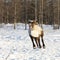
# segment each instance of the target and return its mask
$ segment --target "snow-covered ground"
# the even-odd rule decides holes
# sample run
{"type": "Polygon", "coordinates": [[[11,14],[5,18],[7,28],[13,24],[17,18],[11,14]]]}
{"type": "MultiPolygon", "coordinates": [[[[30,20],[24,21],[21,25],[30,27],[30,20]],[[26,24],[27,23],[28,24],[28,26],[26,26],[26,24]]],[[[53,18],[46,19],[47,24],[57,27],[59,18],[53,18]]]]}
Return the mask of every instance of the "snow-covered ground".
{"type": "Polygon", "coordinates": [[[40,48],[33,49],[32,45],[28,32],[28,30],[24,30],[24,24],[20,24],[22,23],[18,24],[17,23],[16,28],[14,31],[13,26],[12,24],[3,24],[2,28],[1,26],[0,29],[0,60],[60,60],[60,30],[54,30],[53,31],[52,26],[48,25],[43,25],[44,35],[44,40],[46,47],[44,50],[43,48],[39,49],[40,48]]]}

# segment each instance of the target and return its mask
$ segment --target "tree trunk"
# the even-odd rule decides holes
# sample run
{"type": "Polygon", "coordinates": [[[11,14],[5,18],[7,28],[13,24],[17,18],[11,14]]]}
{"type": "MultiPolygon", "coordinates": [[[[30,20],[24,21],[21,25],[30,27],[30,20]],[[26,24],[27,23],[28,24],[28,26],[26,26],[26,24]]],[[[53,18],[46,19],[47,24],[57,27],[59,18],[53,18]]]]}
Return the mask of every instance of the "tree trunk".
{"type": "Polygon", "coordinates": [[[43,23],[43,0],[42,1],[42,19],[41,26],[43,29],[43,25],[42,27],[43,23]]]}
{"type": "Polygon", "coordinates": [[[59,18],[59,0],[58,1],[58,30],[59,28],[59,21],[60,23],[59,18]]]}
{"type": "Polygon", "coordinates": [[[35,0],[35,19],[37,22],[37,0],[35,0]]]}
{"type": "Polygon", "coordinates": [[[5,22],[9,23],[8,16],[9,14],[8,9],[8,5],[7,7],[7,21],[5,22]]]}
{"type": "Polygon", "coordinates": [[[15,3],[15,13],[14,24],[14,29],[16,29],[16,1],[15,3]]]}
{"type": "Polygon", "coordinates": [[[25,31],[27,28],[27,0],[24,0],[25,10],[25,31]]]}

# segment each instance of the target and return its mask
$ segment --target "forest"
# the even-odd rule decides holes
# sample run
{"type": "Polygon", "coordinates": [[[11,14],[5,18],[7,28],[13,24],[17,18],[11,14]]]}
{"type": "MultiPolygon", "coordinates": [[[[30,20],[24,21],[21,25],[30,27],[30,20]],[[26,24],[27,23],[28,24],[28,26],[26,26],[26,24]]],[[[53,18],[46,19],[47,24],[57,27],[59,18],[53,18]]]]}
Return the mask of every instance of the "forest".
{"type": "Polygon", "coordinates": [[[53,25],[57,24],[60,25],[60,1],[58,0],[0,0],[0,23],[21,23],[19,22],[26,23],[27,24],[29,20],[37,20],[39,24],[48,24],[53,25]]]}

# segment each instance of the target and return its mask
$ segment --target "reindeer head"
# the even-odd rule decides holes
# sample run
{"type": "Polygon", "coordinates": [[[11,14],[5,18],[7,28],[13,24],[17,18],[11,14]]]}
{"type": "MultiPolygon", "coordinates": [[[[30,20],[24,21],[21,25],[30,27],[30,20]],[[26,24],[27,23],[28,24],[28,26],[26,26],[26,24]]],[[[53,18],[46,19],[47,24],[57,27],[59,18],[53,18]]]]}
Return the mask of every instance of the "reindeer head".
{"type": "Polygon", "coordinates": [[[38,24],[36,20],[31,20],[30,19],[29,24],[33,29],[34,25],[37,25],[38,24]]]}

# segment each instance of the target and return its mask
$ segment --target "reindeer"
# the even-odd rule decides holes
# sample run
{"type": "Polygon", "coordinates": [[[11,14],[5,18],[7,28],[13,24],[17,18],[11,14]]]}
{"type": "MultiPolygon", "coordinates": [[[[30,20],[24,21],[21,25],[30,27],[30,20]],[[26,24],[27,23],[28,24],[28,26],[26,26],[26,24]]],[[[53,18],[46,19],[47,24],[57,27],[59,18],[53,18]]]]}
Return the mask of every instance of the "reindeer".
{"type": "Polygon", "coordinates": [[[30,36],[33,46],[33,48],[36,48],[36,45],[37,47],[41,48],[40,39],[40,37],[43,45],[43,48],[45,48],[44,40],[43,40],[43,36],[44,36],[43,29],[38,24],[36,21],[29,22],[29,36],[30,36]],[[34,41],[36,42],[34,43],[34,41]],[[35,44],[36,43],[36,44],[35,44]]]}

